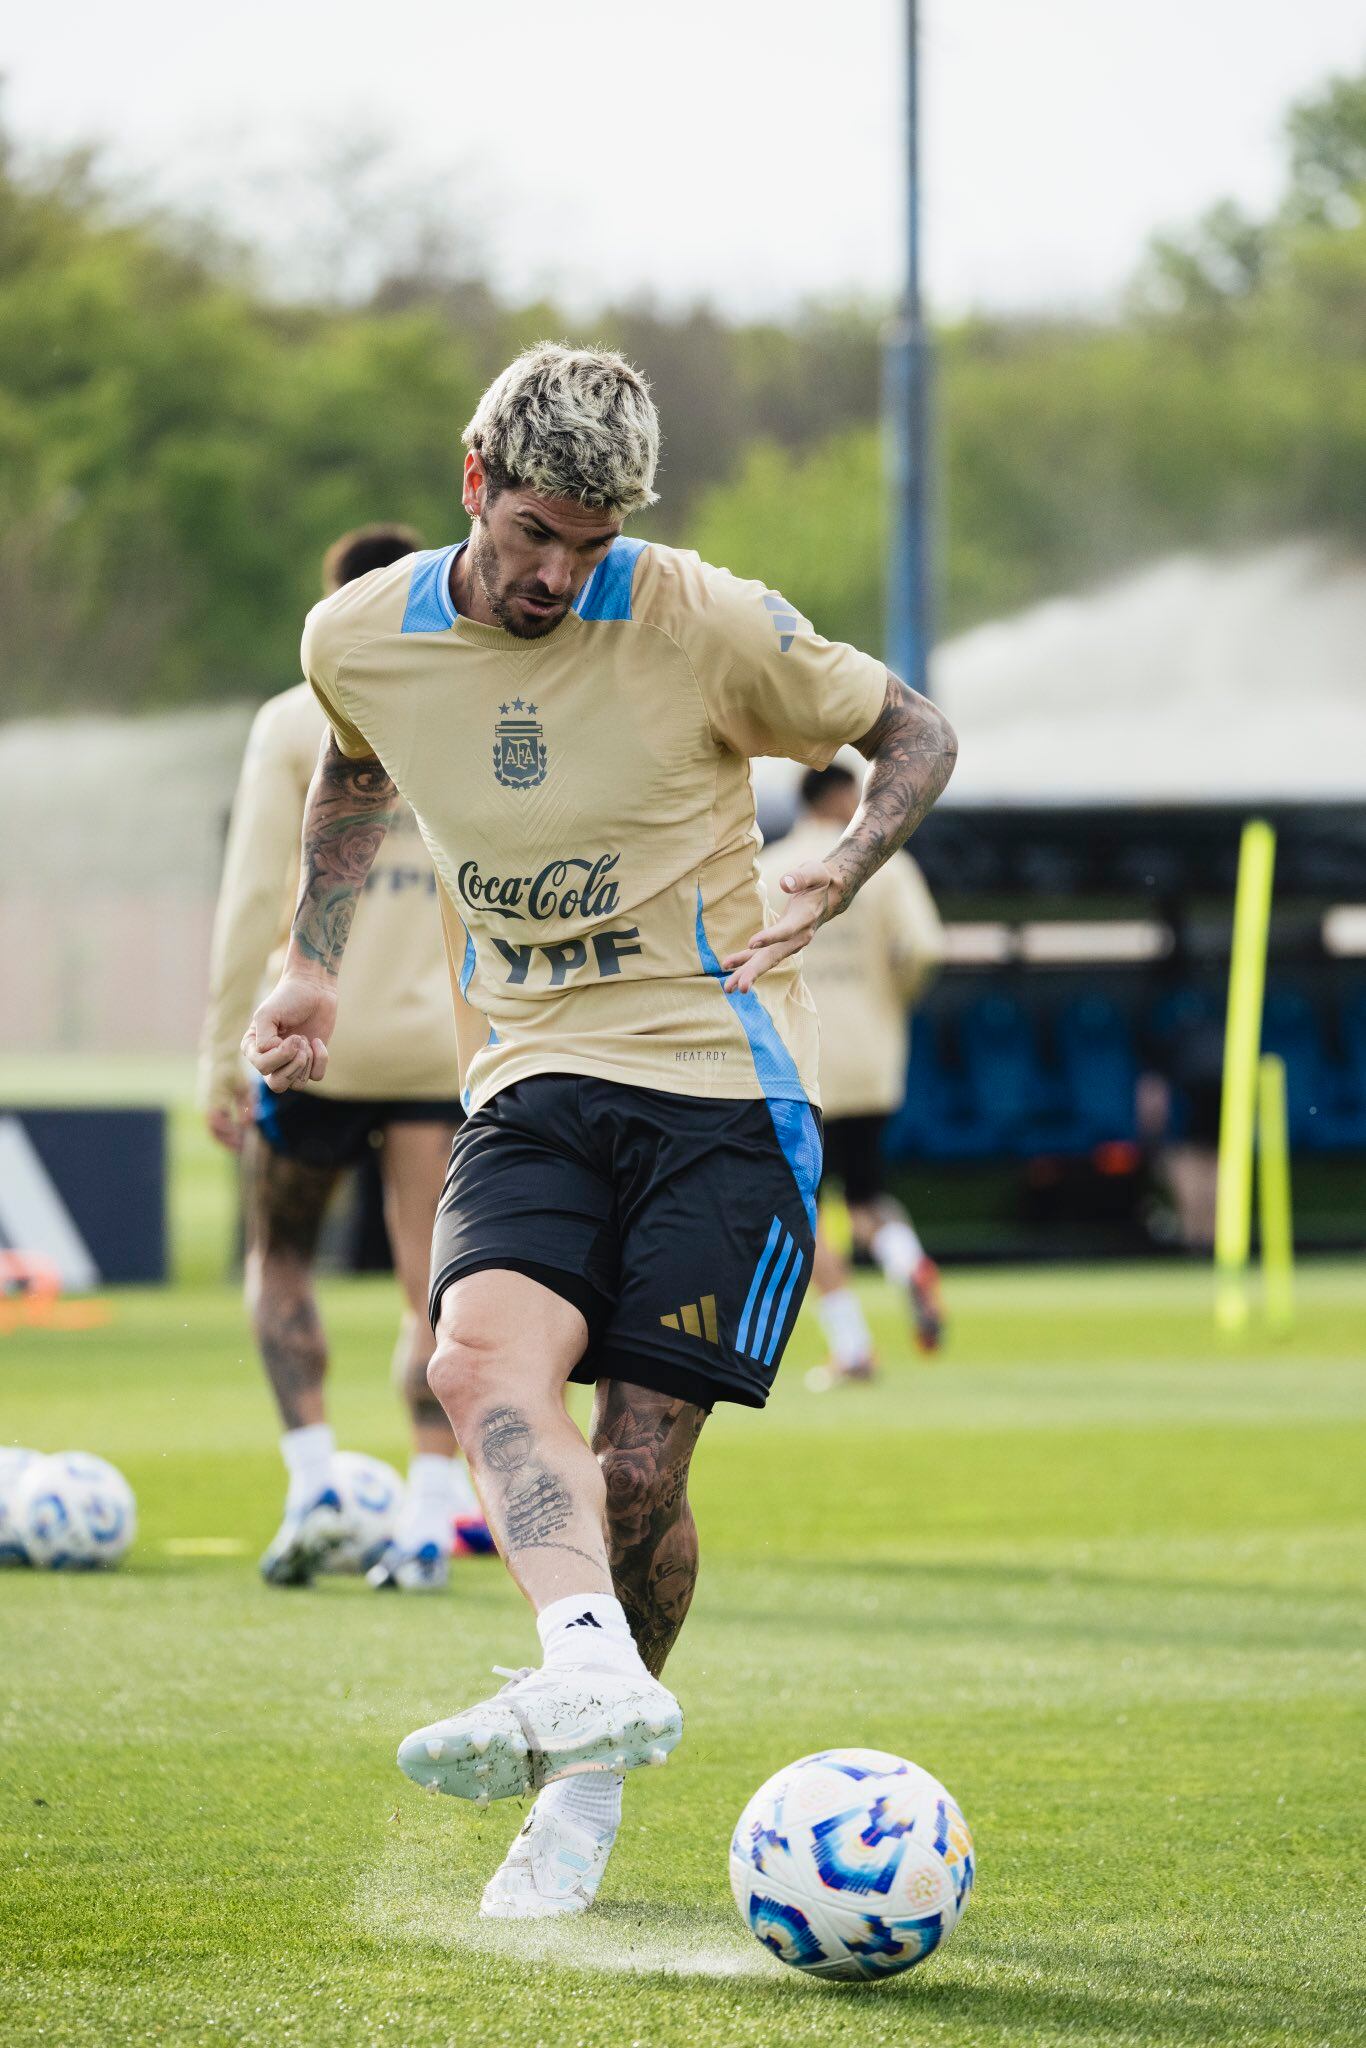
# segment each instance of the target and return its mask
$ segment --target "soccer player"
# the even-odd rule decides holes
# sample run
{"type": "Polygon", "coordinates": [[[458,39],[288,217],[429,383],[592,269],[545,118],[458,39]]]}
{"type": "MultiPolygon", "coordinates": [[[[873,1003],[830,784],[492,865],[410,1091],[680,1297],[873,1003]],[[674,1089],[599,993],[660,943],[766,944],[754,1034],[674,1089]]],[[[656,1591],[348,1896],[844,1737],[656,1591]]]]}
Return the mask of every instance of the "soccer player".
{"type": "MultiPolygon", "coordinates": [[[[822,929],[802,961],[803,975],[821,1021],[820,1085],[824,1118],[825,1174],[843,1185],[855,1245],[870,1254],[885,1276],[908,1297],[916,1341],[925,1352],[939,1347],[943,1326],[938,1272],[904,1210],[886,1191],[881,1146],[885,1124],[904,1094],[908,1047],[907,1009],[927,988],[944,956],[943,928],[919,867],[906,855],[879,868],[837,921],[822,929]]],[[[818,1228],[813,1276],[833,1364],[809,1377],[813,1386],[872,1377],[876,1366],[872,1338],[844,1259],[818,1228]]],[[[801,808],[793,833],[764,854],[760,873],[774,884],[784,867],[815,859],[856,817],[860,783],[839,762],[807,771],[801,785],[801,808]]]]}
{"type": "Polygon", "coordinates": [[[595,1896],[620,1817],[623,1772],[665,1758],[682,1734],[681,1709],[658,1677],[693,1597],[698,1545],[686,1487],[695,1441],[716,1401],[763,1406],[810,1271],[821,1152],[816,1093],[817,1024],[794,957],[916,827],[948,780],[955,748],[944,718],[867,655],[825,641],[779,596],[679,551],[622,536],[624,517],[653,501],[659,426],[645,383],[619,356],[542,344],[514,362],[487,390],[467,430],[463,487],[470,537],[368,576],[313,610],[304,632],[304,666],[333,726],[307,805],[301,893],[281,982],[258,1009],[244,1047],[274,1093],[325,1073],[350,914],[398,791],[410,802],[432,851],[457,986],[486,1022],[461,1045],[469,1120],[457,1137],[434,1236],[430,1381],[455,1426],[507,1565],[535,1611],[544,1660],[488,1699],[408,1736],[398,1761],[415,1780],[472,1800],[540,1794],[483,1900],[484,1913],[508,1918],[584,1909],[595,1896]],[[771,752],[820,766],[851,739],[873,764],[856,820],[825,856],[785,872],[781,915],[770,915],[758,877],[750,757],[771,752]],[[568,1380],[597,1386],[589,1447],[564,1406],[568,1380]]]}
{"type": "MultiPolygon", "coordinates": [[[[302,682],[264,704],[253,723],[234,806],[214,931],[209,1002],[201,1041],[200,1098],[212,1136],[242,1154],[247,1228],[247,1292],[255,1333],[280,1414],[288,1487],[282,1527],[262,1559],[263,1576],[274,1585],[306,1584],[343,1534],[324,1394],[327,1351],[314,1291],[313,1264],[323,1215],[340,1173],[378,1143],[386,1216],[397,1273],[408,1302],[393,1363],[411,1415],[413,1447],[404,1509],[395,1542],[370,1573],[373,1585],[436,1591],[446,1582],[457,1520],[465,1547],[482,1549],[489,1537],[446,1416],[426,1382],[433,1341],[428,1317],[426,1280],[432,1228],[453,1132],[462,1118],[448,979],[432,868],[410,810],[399,803],[369,876],[352,943],[347,1006],[326,1079],[308,1093],[277,1098],[259,1082],[248,1096],[239,1043],[256,998],[278,973],[297,891],[302,814],[327,723],[310,688],[302,682]]],[[[327,593],[411,553],[421,538],[406,526],[374,525],[341,537],[323,559],[323,585],[327,593]]]]}

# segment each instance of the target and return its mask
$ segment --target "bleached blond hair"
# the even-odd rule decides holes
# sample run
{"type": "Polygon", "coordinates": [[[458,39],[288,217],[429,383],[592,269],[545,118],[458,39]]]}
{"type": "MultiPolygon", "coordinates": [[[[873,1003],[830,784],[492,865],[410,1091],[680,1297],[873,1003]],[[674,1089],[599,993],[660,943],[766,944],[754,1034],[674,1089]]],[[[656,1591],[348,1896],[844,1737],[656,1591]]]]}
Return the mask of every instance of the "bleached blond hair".
{"type": "Polygon", "coordinates": [[[523,352],[489,385],[463,434],[464,445],[480,454],[495,489],[513,484],[550,498],[564,498],[625,515],[657,501],[653,485],[659,450],[659,420],[645,380],[621,355],[605,350],[578,350],[545,341],[523,352]]]}

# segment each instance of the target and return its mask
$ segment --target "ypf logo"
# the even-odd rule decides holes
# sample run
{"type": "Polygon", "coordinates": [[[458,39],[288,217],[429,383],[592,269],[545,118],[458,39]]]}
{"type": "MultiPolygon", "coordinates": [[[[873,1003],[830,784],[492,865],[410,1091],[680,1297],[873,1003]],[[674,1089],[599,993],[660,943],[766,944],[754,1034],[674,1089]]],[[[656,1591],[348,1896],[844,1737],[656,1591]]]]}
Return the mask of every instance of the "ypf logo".
{"type": "Polygon", "coordinates": [[[518,697],[509,705],[505,703],[499,706],[500,716],[495,728],[493,758],[495,775],[503,786],[519,789],[535,786],[545,780],[547,753],[542,726],[535,715],[535,703],[525,703],[518,697]]]}

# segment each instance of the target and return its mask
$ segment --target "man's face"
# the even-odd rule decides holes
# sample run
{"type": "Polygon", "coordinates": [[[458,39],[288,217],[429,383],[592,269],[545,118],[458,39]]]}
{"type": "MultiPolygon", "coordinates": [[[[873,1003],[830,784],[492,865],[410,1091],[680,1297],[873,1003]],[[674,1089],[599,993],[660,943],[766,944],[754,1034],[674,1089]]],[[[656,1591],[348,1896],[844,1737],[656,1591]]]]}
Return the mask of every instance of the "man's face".
{"type": "Polygon", "coordinates": [[[476,523],[470,545],[471,562],[483,596],[499,626],[519,638],[541,638],[562,621],[581,587],[621,531],[621,515],[583,506],[575,500],[540,497],[531,492],[509,487],[489,498],[487,480],[476,455],[467,458],[464,503],[476,523]]]}

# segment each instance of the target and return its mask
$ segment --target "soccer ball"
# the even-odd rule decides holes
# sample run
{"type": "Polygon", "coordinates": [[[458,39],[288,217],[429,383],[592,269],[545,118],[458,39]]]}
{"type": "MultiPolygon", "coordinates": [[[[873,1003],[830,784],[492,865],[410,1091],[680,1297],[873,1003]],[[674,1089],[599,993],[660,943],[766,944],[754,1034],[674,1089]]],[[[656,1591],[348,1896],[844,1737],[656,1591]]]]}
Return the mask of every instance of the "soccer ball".
{"type": "Polygon", "coordinates": [[[131,1489],[122,1474],[106,1460],[85,1452],[70,1451],[33,1459],[25,1467],[16,1490],[12,1512],[13,1526],[32,1565],[57,1570],[81,1570],[112,1566],[124,1556],[136,1533],[136,1503],[131,1489]]]}
{"type": "Polygon", "coordinates": [[[27,1467],[39,1459],[40,1453],[25,1448],[5,1446],[0,1448],[0,1567],[27,1565],[28,1554],[13,1518],[15,1502],[21,1477],[27,1467]]]}
{"type": "Polygon", "coordinates": [[[403,1502],[404,1483],[399,1473],[384,1461],[356,1452],[337,1452],[332,1462],[333,1482],[341,1498],[344,1539],[328,1558],[324,1569],[332,1573],[364,1574],[379,1558],[395,1534],[403,1502]]]}
{"type": "Polygon", "coordinates": [[[874,1749],[830,1749],[800,1759],[774,1775],[755,1794],[736,1823],[729,1858],[732,1891],[741,1917],[760,1942],[786,1963],[809,1974],[837,1978],[878,1978],[907,1971],[923,1961],[951,1934],[967,1904],[974,1876],[974,1844],[963,1814],[943,1785],[914,1763],[874,1749]]]}

